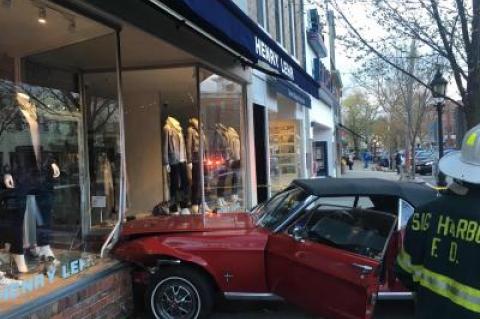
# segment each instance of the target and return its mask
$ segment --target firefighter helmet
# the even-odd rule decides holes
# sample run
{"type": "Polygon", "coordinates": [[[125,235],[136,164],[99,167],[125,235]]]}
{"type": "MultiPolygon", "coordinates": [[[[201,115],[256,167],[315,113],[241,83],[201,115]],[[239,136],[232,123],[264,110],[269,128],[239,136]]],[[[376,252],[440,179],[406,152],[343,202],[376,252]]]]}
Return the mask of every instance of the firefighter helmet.
{"type": "Polygon", "coordinates": [[[464,138],[461,151],[453,152],[443,157],[439,163],[439,169],[446,175],[458,180],[474,184],[480,184],[480,125],[478,125],[466,133],[464,138]]]}

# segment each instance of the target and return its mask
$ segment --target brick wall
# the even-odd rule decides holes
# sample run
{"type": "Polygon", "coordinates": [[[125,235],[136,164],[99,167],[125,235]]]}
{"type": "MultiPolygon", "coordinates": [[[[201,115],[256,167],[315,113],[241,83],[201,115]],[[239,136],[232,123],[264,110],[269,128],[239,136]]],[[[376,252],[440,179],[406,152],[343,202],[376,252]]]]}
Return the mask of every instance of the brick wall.
{"type": "Polygon", "coordinates": [[[115,319],[127,318],[133,311],[132,291],[130,269],[123,268],[85,287],[54,302],[37,309],[21,319],[115,319]]]}

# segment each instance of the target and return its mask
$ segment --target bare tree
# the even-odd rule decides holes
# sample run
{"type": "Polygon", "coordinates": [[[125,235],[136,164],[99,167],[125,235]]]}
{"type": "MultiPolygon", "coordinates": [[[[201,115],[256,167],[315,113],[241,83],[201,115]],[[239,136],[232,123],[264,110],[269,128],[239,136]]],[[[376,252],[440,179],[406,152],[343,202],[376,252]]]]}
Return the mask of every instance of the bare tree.
{"type": "Polygon", "coordinates": [[[385,63],[410,77],[424,87],[429,88],[429,80],[422,79],[409,71],[405,64],[399,63],[398,59],[387,54],[394,49],[401,49],[404,44],[414,40],[419,43],[419,58],[425,58],[437,57],[440,63],[448,65],[449,72],[452,76],[457,90],[461,97],[460,102],[448,96],[445,97],[454,103],[465,112],[467,126],[471,128],[480,122],[480,1],[452,0],[404,0],[400,1],[384,0],[331,0],[332,5],[345,23],[349,31],[348,36],[342,38],[345,44],[356,49],[360,53],[356,56],[362,59],[362,54],[375,55],[385,63]],[[367,9],[370,21],[382,29],[383,34],[376,39],[369,37],[368,32],[353,24],[352,19],[344,10],[345,6],[362,3],[367,9]]]}
{"type": "MultiPolygon", "coordinates": [[[[405,148],[411,156],[407,156],[407,159],[412,158],[412,163],[407,163],[411,169],[410,176],[415,177],[415,151],[417,142],[421,136],[431,96],[430,90],[416,81],[411,77],[386,63],[377,57],[371,57],[355,74],[356,82],[373,97],[384,112],[383,118],[390,126],[389,131],[394,135],[388,139],[390,153],[399,146],[405,148]]],[[[391,54],[398,56],[392,60],[419,79],[425,80],[431,78],[432,70],[428,61],[419,57],[415,41],[412,41],[406,55],[399,50],[391,54]]]]}

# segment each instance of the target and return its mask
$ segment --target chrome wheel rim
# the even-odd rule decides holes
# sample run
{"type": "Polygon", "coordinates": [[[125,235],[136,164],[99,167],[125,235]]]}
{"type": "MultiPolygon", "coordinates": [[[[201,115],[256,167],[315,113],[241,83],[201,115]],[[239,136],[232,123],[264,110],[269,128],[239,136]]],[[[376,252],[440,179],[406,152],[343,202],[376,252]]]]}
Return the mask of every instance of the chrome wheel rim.
{"type": "Polygon", "coordinates": [[[200,300],[198,292],[193,284],[183,278],[177,277],[169,277],[157,284],[152,294],[151,301],[151,306],[156,318],[175,319],[193,319],[197,318],[200,311],[200,300]]]}

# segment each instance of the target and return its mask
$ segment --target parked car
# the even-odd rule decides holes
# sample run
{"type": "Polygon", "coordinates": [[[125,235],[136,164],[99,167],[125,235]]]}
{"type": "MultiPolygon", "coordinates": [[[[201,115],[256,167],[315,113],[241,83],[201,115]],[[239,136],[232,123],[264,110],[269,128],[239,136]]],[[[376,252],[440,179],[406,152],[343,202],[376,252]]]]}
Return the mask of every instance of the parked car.
{"type": "Polygon", "coordinates": [[[232,299],[283,299],[317,315],[327,318],[372,318],[377,298],[411,298],[411,293],[406,291],[394,274],[394,262],[402,243],[403,230],[415,207],[433,200],[437,192],[424,184],[388,181],[376,179],[326,179],[295,180],[290,186],[250,212],[180,216],[163,216],[131,221],[124,225],[119,242],[113,252],[121,260],[130,262],[136,267],[135,282],[145,285],[145,298],[148,309],[155,318],[207,318],[217,295],[232,299]]]}
{"type": "Polygon", "coordinates": [[[428,152],[426,151],[418,154],[415,161],[416,168],[416,172],[422,175],[431,174],[432,174],[433,170],[433,167],[436,163],[438,158],[436,154],[432,152],[428,152]]]}

